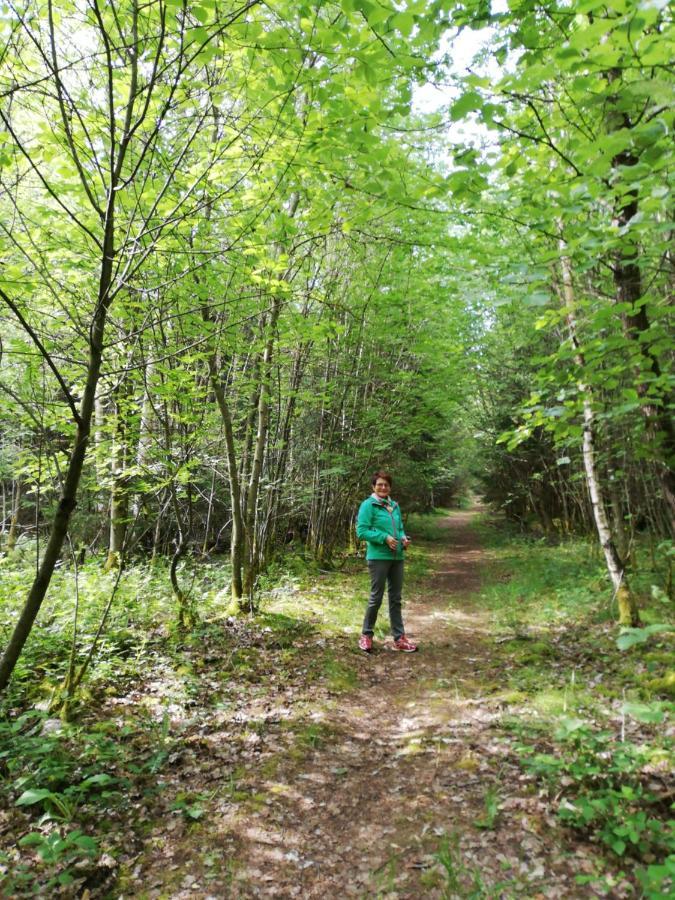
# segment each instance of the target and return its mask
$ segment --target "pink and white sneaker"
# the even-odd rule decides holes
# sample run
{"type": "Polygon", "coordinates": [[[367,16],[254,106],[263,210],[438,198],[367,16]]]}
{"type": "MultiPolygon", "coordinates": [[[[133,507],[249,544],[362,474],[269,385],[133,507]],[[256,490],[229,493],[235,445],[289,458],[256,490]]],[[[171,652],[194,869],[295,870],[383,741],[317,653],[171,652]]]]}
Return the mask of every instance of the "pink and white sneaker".
{"type": "Polygon", "coordinates": [[[414,652],[418,650],[418,645],[411,641],[403,634],[402,636],[393,642],[393,649],[404,652],[414,652]]]}
{"type": "Polygon", "coordinates": [[[365,652],[371,652],[373,647],[373,641],[371,635],[361,634],[358,644],[359,649],[365,652]]]}

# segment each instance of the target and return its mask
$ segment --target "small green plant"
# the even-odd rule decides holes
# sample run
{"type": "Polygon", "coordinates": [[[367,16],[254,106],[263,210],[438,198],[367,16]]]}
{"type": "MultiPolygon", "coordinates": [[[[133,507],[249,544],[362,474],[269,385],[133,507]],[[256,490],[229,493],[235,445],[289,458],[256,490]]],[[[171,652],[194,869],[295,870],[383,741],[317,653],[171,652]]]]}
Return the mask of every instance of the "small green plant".
{"type": "Polygon", "coordinates": [[[634,646],[647,643],[654,635],[667,633],[671,633],[675,631],[675,625],[664,623],[656,623],[640,628],[623,628],[619,636],[616,641],[617,647],[621,650],[626,650],[634,646]]]}
{"type": "MultiPolygon", "coordinates": [[[[673,826],[660,799],[648,785],[643,771],[655,749],[617,740],[615,735],[607,731],[595,730],[581,719],[562,719],[556,735],[556,753],[532,753],[525,745],[520,747],[523,765],[544,779],[559,798],[558,816],[565,825],[595,837],[619,857],[630,855],[639,860],[650,857],[667,860],[643,871],[643,877],[654,885],[660,877],[663,883],[672,877],[668,861],[675,853],[675,837],[673,826]],[[565,786],[564,794],[559,795],[561,781],[565,786]]],[[[667,896],[657,892],[646,896],[667,896]]]]}
{"type": "Polygon", "coordinates": [[[480,874],[476,869],[468,868],[462,860],[459,845],[459,835],[454,832],[451,836],[443,836],[437,851],[433,855],[445,872],[445,884],[442,890],[443,900],[455,900],[455,898],[466,898],[466,900],[480,900],[488,896],[487,890],[480,874]]]}
{"type": "Polygon", "coordinates": [[[69,863],[80,857],[94,858],[99,851],[98,843],[91,837],[76,829],[62,835],[57,830],[46,835],[35,832],[30,833],[19,840],[19,846],[34,848],[43,862],[50,864],[69,863]]]}
{"type": "Polygon", "coordinates": [[[47,834],[39,832],[31,832],[20,839],[18,845],[22,848],[35,850],[39,858],[44,865],[54,869],[59,869],[45,884],[46,888],[66,887],[74,882],[76,876],[70,868],[84,860],[93,859],[99,855],[99,846],[96,840],[78,829],[74,829],[63,834],[58,829],[47,834]]]}
{"type": "Polygon", "coordinates": [[[668,897],[672,897],[675,890],[675,853],[665,858],[662,862],[650,865],[637,872],[637,877],[647,900],[663,900],[668,897]]]}
{"type": "Polygon", "coordinates": [[[324,744],[330,735],[330,730],[328,726],[319,722],[317,723],[310,723],[303,727],[297,732],[296,737],[298,744],[308,749],[315,750],[324,744]]]}
{"type": "Polygon", "coordinates": [[[340,693],[352,690],[357,686],[358,680],[356,672],[354,670],[335,658],[334,654],[327,654],[323,662],[323,672],[327,679],[330,689],[340,693]]]}
{"type": "Polygon", "coordinates": [[[154,748],[145,764],[144,768],[153,775],[159,772],[168,758],[173,744],[170,734],[170,720],[167,712],[164,713],[160,724],[155,726],[155,737],[153,741],[154,748]]]}
{"type": "Polygon", "coordinates": [[[181,813],[186,820],[193,821],[197,821],[205,815],[206,810],[205,803],[209,801],[213,795],[203,794],[205,793],[195,794],[179,793],[176,797],[175,801],[171,804],[170,810],[181,813]]]}
{"type": "Polygon", "coordinates": [[[499,815],[499,795],[497,790],[494,786],[490,786],[486,792],[484,799],[485,813],[481,818],[475,820],[474,825],[480,829],[491,830],[496,826],[496,821],[499,815]]]}

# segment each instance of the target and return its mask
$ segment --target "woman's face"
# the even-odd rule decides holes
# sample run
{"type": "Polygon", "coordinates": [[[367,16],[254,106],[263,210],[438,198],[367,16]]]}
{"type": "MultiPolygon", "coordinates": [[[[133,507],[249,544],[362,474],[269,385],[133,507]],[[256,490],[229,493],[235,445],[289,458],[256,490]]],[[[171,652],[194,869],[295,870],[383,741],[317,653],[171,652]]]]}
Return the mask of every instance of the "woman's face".
{"type": "Polygon", "coordinates": [[[374,491],[377,497],[381,499],[385,499],[389,496],[391,489],[389,482],[382,478],[378,478],[375,483],[374,487],[374,491]]]}

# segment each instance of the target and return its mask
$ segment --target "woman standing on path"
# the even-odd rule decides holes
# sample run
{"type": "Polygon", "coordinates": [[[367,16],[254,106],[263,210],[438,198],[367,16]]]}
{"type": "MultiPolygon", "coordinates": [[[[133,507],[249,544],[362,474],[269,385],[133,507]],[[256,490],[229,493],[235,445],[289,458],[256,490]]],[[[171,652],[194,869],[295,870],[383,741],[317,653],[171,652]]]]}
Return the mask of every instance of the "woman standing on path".
{"type": "Polygon", "coordinates": [[[393,649],[405,652],[415,652],[418,646],[407,638],[404,631],[401,609],[404,561],[404,552],[410,542],[404,531],[399,505],[390,498],[392,482],[391,475],[384,471],[376,471],[372,477],[373,492],[360,506],[357,519],[357,537],[368,542],[366,555],[371,581],[371,590],[359,644],[361,650],[368,652],[372,651],[374,627],[387,582],[390,623],[394,639],[393,649]]]}

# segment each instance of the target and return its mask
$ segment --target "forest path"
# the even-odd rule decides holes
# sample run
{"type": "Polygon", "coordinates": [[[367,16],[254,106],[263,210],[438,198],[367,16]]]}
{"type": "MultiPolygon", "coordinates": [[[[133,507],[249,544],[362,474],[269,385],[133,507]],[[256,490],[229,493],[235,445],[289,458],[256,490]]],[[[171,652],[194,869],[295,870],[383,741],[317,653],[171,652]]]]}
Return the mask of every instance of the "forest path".
{"type": "Polygon", "coordinates": [[[458,512],[443,520],[444,539],[430,543],[430,573],[405,589],[407,633],[421,644],[419,653],[400,654],[379,646],[371,655],[353,652],[354,637],[337,640],[355,674],[356,688],[331,695],[319,690],[302,694],[304,728],[291,743],[280,719],[290,698],[280,691],[282,708],[268,697],[274,686],[267,685],[260,728],[245,733],[248,762],[226,777],[224,763],[233,741],[231,732],[213,722],[192,739],[203,748],[195,765],[180,767],[172,774],[184,797],[201,796],[209,814],[168,834],[161,824],[135,873],[131,896],[220,898],[279,897],[332,898],[587,897],[594,894],[573,884],[580,860],[560,849],[553,825],[511,751],[514,738],[502,731],[501,664],[491,658],[490,620],[470,598],[479,589],[484,555],[472,523],[477,511],[458,512]]]}

